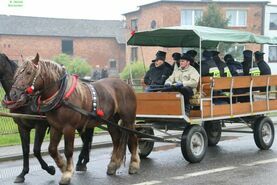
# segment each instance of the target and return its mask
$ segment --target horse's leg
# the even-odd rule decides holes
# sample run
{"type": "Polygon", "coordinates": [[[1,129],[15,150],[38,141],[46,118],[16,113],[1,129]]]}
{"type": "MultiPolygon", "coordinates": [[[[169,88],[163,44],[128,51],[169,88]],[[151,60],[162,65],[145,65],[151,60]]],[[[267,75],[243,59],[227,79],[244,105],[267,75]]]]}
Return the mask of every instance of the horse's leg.
{"type": "MultiPolygon", "coordinates": [[[[136,135],[131,133],[129,133],[128,146],[129,150],[131,153],[131,158],[129,168],[129,174],[133,174],[137,173],[140,168],[140,158],[138,152],[138,139],[136,135]]],[[[130,129],[133,129],[134,131],[135,127],[134,128],[135,117],[131,115],[133,114],[126,114],[121,116],[122,122],[123,123],[122,125],[130,129]]]]}
{"type": "Polygon", "coordinates": [[[86,165],[89,161],[90,157],[90,153],[92,141],[93,138],[94,128],[87,128],[84,133],[81,133],[81,130],[78,130],[78,131],[80,134],[83,144],[82,149],[79,155],[78,161],[76,167],[76,171],[86,171],[87,169],[86,165]]]}
{"type": "Polygon", "coordinates": [[[54,127],[50,127],[50,142],[48,150],[50,155],[54,160],[56,164],[63,173],[65,170],[65,162],[63,158],[58,151],[58,145],[61,139],[62,135],[63,134],[54,128],[54,127]]]}
{"type": "Polygon", "coordinates": [[[69,184],[71,180],[74,171],[73,158],[72,160],[73,152],[74,143],[75,135],[75,128],[71,127],[72,126],[68,126],[63,129],[64,136],[65,148],[64,152],[66,157],[67,162],[65,171],[63,172],[62,177],[59,183],[62,185],[69,184]]]}
{"type": "MultiPolygon", "coordinates": [[[[113,148],[111,160],[108,166],[107,173],[109,175],[113,175],[115,174],[117,169],[120,167],[122,162],[124,158],[124,154],[126,150],[127,138],[126,141],[125,146],[125,150],[119,147],[123,145],[122,144],[123,133],[117,128],[108,124],[108,130],[112,138],[113,146],[113,148]]],[[[114,116],[114,117],[111,121],[115,122],[113,123],[118,123],[119,119],[118,116],[114,116]]]]}
{"type": "Polygon", "coordinates": [[[18,128],[20,135],[22,148],[23,154],[23,169],[21,173],[17,176],[14,182],[15,183],[23,183],[25,180],[25,176],[29,171],[29,160],[30,136],[30,129],[23,126],[22,127],[22,123],[18,123],[18,128]]]}
{"type": "Polygon", "coordinates": [[[48,127],[45,125],[39,125],[37,124],[35,128],[35,133],[34,150],[33,148],[34,155],[38,160],[40,164],[42,169],[46,170],[49,174],[54,175],[55,173],[55,167],[53,166],[48,166],[48,164],[42,159],[41,152],[41,146],[46,133],[48,127]]]}
{"type": "Polygon", "coordinates": [[[131,153],[131,159],[129,167],[129,174],[133,174],[137,173],[140,168],[140,158],[138,154],[138,140],[137,136],[133,134],[129,134],[128,146],[129,150],[131,153]]]}

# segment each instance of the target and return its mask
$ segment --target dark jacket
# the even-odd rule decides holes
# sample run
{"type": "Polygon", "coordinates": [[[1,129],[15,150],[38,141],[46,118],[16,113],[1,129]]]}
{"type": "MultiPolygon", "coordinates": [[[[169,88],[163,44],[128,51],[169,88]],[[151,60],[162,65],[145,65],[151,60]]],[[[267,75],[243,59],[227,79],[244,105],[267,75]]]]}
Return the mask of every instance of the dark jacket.
{"type": "Polygon", "coordinates": [[[261,62],[260,60],[257,64],[260,70],[260,75],[270,75],[271,74],[271,70],[268,64],[263,60],[261,62]]]}
{"type": "Polygon", "coordinates": [[[165,63],[158,67],[150,67],[150,68],[147,72],[144,78],[144,83],[147,85],[164,85],[165,81],[172,73],[172,69],[170,64],[166,65],[168,64],[165,63]]]}
{"type": "Polygon", "coordinates": [[[228,59],[226,62],[227,66],[228,66],[230,71],[233,77],[234,76],[243,76],[244,72],[243,74],[243,68],[241,63],[236,61],[232,59],[228,59]]]}
{"type": "Polygon", "coordinates": [[[219,73],[219,70],[214,60],[210,58],[208,59],[202,60],[201,63],[201,76],[214,76],[213,72],[212,74],[211,72],[214,68],[215,70],[215,71],[219,73]]]}
{"type": "Polygon", "coordinates": [[[215,63],[217,66],[220,72],[220,76],[222,77],[226,77],[227,76],[226,69],[227,66],[226,63],[221,60],[218,56],[214,56],[214,58],[213,58],[215,62],[215,63]]]}
{"type": "MultiPolygon", "coordinates": [[[[243,70],[244,76],[248,76],[251,74],[249,73],[252,66],[252,59],[243,59],[245,60],[241,63],[243,67],[243,70]]],[[[254,61],[253,64],[253,68],[258,67],[258,66],[254,61]]]]}

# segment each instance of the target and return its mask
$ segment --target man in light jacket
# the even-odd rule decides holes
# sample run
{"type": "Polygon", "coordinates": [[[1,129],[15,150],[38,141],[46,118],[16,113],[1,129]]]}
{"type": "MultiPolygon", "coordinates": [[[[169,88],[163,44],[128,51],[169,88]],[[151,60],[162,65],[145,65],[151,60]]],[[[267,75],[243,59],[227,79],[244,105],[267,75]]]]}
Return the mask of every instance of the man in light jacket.
{"type": "Polygon", "coordinates": [[[183,53],[181,57],[180,64],[180,66],[177,71],[176,69],[173,73],[166,81],[165,84],[166,87],[170,87],[173,86],[175,91],[177,91],[183,94],[185,102],[185,110],[187,115],[189,115],[190,109],[190,105],[189,100],[194,94],[198,90],[196,90],[199,80],[200,76],[196,69],[189,64],[194,62],[192,57],[189,55],[185,53],[183,53]]]}

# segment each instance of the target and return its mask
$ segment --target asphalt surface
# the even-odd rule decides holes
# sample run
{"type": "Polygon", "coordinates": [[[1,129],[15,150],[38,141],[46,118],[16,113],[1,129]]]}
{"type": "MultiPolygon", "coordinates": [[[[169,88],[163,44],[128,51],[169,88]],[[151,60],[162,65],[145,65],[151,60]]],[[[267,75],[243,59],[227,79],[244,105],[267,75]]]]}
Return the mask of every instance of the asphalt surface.
{"type": "MultiPolygon", "coordinates": [[[[276,177],[277,171],[277,144],[275,142],[270,150],[264,151],[259,150],[256,146],[252,134],[223,133],[222,139],[218,146],[209,148],[205,157],[200,163],[194,164],[188,163],[182,156],[180,147],[175,144],[161,144],[155,143],[155,147],[148,159],[141,160],[141,169],[137,175],[128,175],[128,169],[130,154],[127,155],[125,164],[117,172],[116,176],[110,176],[106,175],[106,169],[109,162],[112,149],[111,147],[99,148],[92,150],[91,155],[91,160],[88,166],[88,171],[84,173],[75,172],[71,184],[79,185],[96,184],[106,185],[121,184],[143,185],[166,184],[175,185],[179,184],[198,185],[235,185],[239,184],[248,185],[276,185],[277,181],[276,177]]],[[[50,185],[58,184],[61,174],[57,169],[56,175],[52,176],[41,170],[36,159],[31,159],[30,164],[31,167],[30,172],[26,177],[24,185],[50,185]]],[[[0,162],[0,185],[10,185],[21,170],[22,160],[16,160],[14,161],[0,162]]],[[[44,156],[47,162],[54,165],[53,160],[48,156],[44,156]]],[[[74,152],[74,162],[76,163],[79,152],[74,152]]]]}

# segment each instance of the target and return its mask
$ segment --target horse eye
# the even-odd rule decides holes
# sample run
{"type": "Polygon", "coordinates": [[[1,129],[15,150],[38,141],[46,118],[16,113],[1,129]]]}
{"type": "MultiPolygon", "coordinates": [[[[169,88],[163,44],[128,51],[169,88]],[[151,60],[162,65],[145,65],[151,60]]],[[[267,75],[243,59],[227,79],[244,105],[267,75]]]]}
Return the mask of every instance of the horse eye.
{"type": "Polygon", "coordinates": [[[32,74],[29,70],[27,73],[27,75],[31,75],[32,74]]]}

